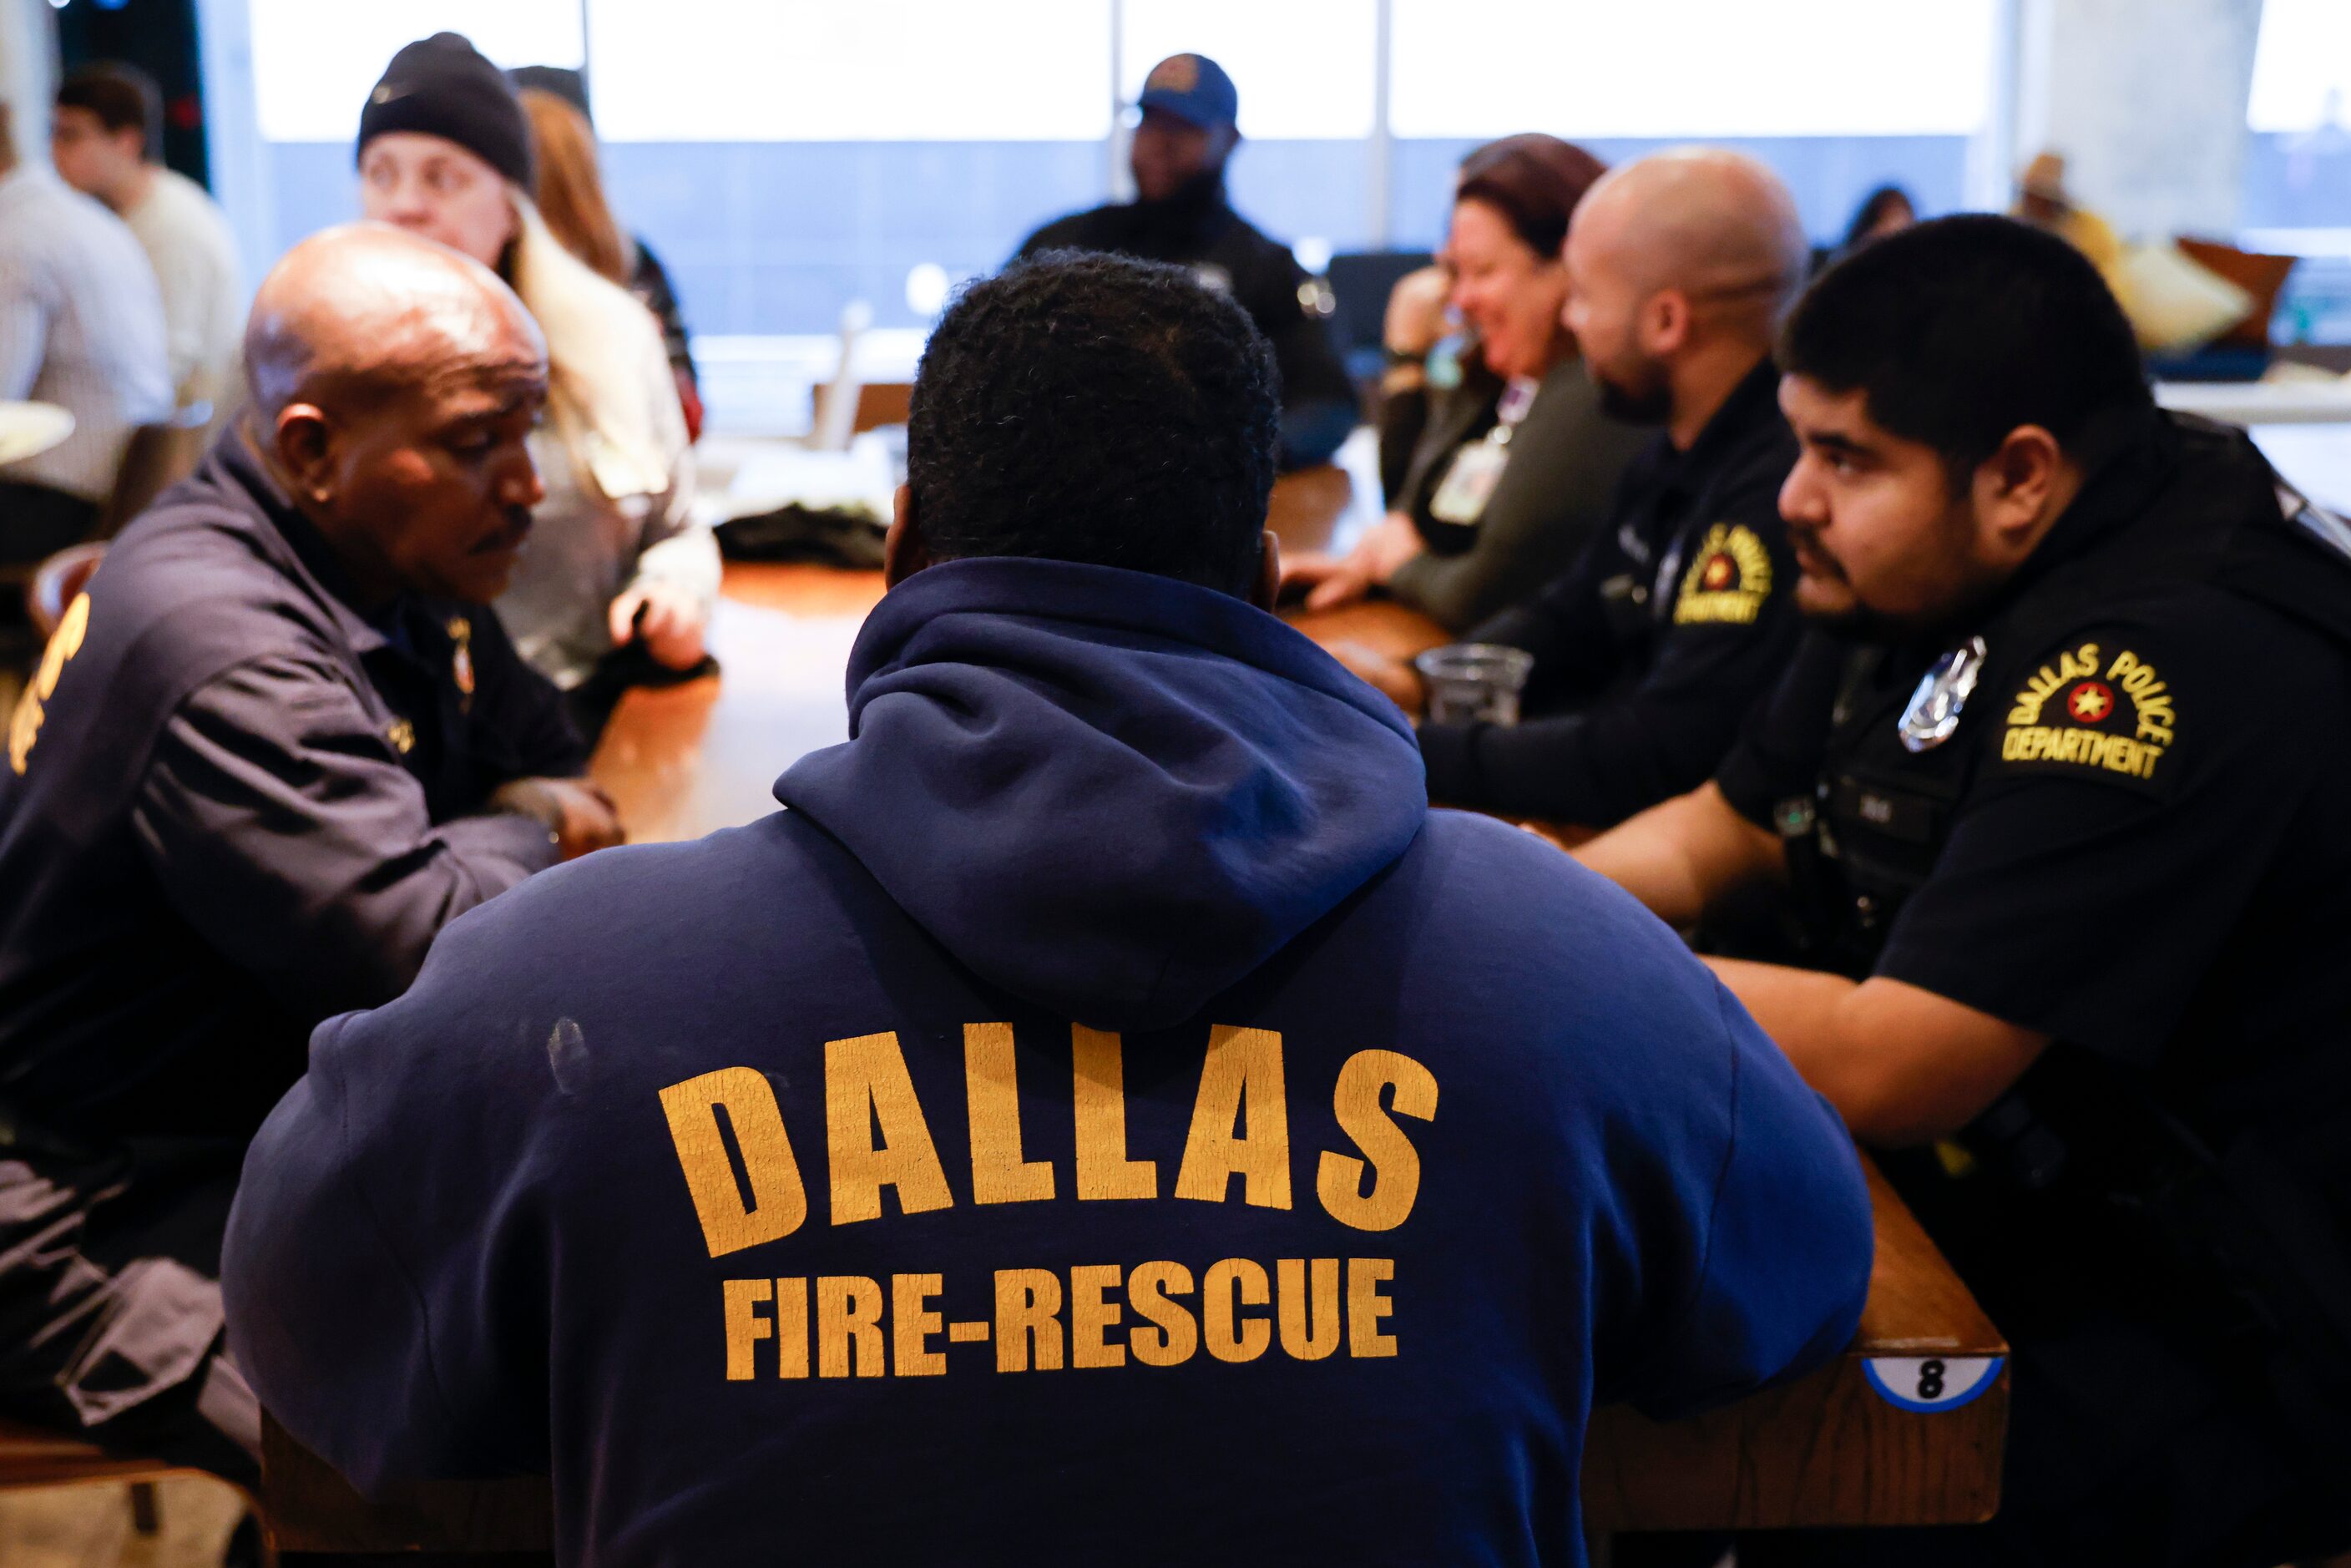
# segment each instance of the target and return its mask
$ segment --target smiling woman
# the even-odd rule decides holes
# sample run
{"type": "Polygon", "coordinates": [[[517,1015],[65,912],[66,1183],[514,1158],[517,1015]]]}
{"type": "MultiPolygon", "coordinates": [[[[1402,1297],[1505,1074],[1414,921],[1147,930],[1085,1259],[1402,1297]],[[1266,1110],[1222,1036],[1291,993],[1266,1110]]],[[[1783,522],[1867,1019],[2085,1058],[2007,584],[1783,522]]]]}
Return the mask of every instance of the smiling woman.
{"type": "MultiPolygon", "coordinates": [[[[1562,317],[1568,287],[1560,253],[1573,211],[1603,166],[1584,150],[1548,135],[1510,137],[1475,151],[1462,163],[1442,266],[1447,287],[1446,305],[1463,330],[1460,383],[1441,390],[1394,389],[1390,395],[1427,399],[1416,441],[1386,517],[1348,557],[1294,562],[1290,581],[1308,584],[1310,608],[1332,609],[1380,587],[1458,633],[1565,572],[1602,519],[1621,469],[1639,443],[1637,431],[1606,420],[1562,317]]],[[[1400,329],[1391,307],[1391,355],[1410,357],[1393,339],[1400,329]]],[[[1443,326],[1432,323],[1422,335],[1432,341],[1443,326]]]]}

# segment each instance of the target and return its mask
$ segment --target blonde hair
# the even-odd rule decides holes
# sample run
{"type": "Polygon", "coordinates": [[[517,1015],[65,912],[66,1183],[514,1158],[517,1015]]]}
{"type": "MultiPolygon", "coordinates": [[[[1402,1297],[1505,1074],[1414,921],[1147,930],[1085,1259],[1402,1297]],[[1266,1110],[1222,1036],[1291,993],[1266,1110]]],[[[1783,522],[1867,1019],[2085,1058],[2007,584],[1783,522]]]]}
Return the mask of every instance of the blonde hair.
{"type": "Polygon", "coordinates": [[[660,494],[671,487],[674,467],[687,445],[684,415],[656,320],[638,299],[590,267],[559,243],[533,201],[511,183],[507,190],[516,215],[516,232],[499,269],[538,322],[547,341],[550,366],[549,415],[551,427],[571,459],[574,471],[609,498],[660,494]]]}
{"type": "Polygon", "coordinates": [[[604,197],[596,142],[589,121],[578,109],[559,95],[536,88],[522,89],[518,95],[527,116],[536,152],[537,204],[550,230],[568,250],[610,281],[626,286],[631,269],[631,250],[604,197]]]}

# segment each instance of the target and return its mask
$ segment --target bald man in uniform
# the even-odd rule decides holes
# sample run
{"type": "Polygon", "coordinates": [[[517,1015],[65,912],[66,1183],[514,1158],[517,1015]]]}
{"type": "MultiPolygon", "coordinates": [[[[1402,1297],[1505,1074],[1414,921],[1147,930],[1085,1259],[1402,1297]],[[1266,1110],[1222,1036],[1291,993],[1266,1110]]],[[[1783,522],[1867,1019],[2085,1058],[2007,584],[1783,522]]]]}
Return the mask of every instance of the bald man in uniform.
{"type": "Polygon", "coordinates": [[[549,864],[619,838],[610,802],[579,777],[584,758],[553,688],[519,661],[486,604],[506,585],[541,491],[524,441],[547,393],[545,346],[521,303],[489,272],[453,252],[387,228],[334,229],[293,249],[261,287],[245,342],[252,410],[225,434],[199,470],[124,532],[65,618],[10,723],[0,793],[0,1412],[234,1475],[249,1471],[256,1411],[220,1345],[219,1240],[242,1150],[274,1100],[301,1073],[308,1030],[324,1017],[398,996],[444,924],[549,864]]]}
{"type": "MultiPolygon", "coordinates": [[[[1771,350],[1776,325],[1804,278],[1809,249],[1792,201],[1780,179],[1758,161],[1725,150],[1688,149],[1662,152],[1612,171],[1578,204],[1564,250],[1571,291],[1563,314],[1610,413],[1660,429],[1620,479],[1610,521],[1573,569],[1531,601],[1476,628],[1465,641],[1516,646],[1535,655],[1520,726],[1426,722],[1418,730],[1432,798],[1451,804],[1602,828],[1701,782],[1733,742],[1742,716],[1767,687],[1793,643],[1792,566],[1775,499],[1797,450],[1777,406],[1771,350]]],[[[1410,665],[1351,648],[1343,661],[1412,712],[1426,696],[1410,665]]]]}

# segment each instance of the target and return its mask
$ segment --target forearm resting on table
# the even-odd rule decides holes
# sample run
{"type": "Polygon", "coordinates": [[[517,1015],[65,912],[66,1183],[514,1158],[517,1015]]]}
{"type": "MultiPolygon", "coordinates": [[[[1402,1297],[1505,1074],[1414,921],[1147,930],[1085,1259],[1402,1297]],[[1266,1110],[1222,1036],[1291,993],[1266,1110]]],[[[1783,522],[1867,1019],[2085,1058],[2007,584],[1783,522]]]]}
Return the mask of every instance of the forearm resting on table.
{"type": "Polygon", "coordinates": [[[1784,874],[1784,852],[1779,838],[1740,815],[1710,782],[1642,812],[1572,852],[1583,864],[1621,885],[1662,919],[1679,928],[1696,924],[1714,898],[1750,880],[1784,874]]]}
{"type": "Polygon", "coordinates": [[[1950,1134],[1974,1119],[2019,1078],[2048,1044],[2046,1038],[1922,988],[1884,977],[1855,982],[1843,976],[1712,956],[1706,960],[1807,1081],[1836,1107],[1859,1142],[1896,1148],[1950,1134]]]}

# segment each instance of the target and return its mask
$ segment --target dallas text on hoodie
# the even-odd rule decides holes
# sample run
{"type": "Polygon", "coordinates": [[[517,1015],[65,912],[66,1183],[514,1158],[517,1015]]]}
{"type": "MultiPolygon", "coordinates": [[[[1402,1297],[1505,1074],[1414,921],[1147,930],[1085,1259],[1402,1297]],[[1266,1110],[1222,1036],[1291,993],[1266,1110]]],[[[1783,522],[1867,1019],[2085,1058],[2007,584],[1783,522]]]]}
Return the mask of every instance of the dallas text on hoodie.
{"type": "MultiPolygon", "coordinates": [[[[1200,1350],[1223,1362],[1253,1361],[1275,1342],[1294,1360],[1321,1360],[1344,1346],[1350,1357],[1393,1356],[1393,1258],[1226,1259],[1201,1274],[1195,1316],[1193,1271],[1174,1260],[997,1268],[986,1281],[912,1273],[815,1279],[812,1355],[810,1277],[732,1277],[718,1282],[727,1381],[758,1377],[763,1343],[779,1377],[943,1375],[949,1360],[935,1343],[991,1344],[996,1372],[1039,1371],[1182,1364],[1200,1350]],[[933,1301],[989,1302],[982,1316],[950,1320],[933,1301]]],[[[1012,1026],[977,1022],[963,1027],[968,1163],[972,1203],[1159,1199],[1160,1161],[1129,1157],[1120,1036],[1073,1025],[1070,1030],[1073,1180],[1065,1187],[1053,1161],[1026,1159],[1012,1026]]],[[[706,1249],[714,1259],[778,1240],[798,1230],[809,1216],[806,1185],[770,1078],[750,1067],[728,1067],[664,1087],[658,1096],[706,1249]]],[[[824,1093],[830,1222],[837,1226],[883,1218],[885,1186],[904,1215],[954,1207],[956,1198],[895,1033],[826,1041],[824,1093]]],[[[1222,1204],[1234,1195],[1256,1207],[1292,1207],[1292,1159],[1281,1035],[1264,1029],[1216,1026],[1207,1030],[1193,1111],[1172,1190],[1175,1199],[1222,1204]]],[[[1420,1184],[1419,1155],[1395,1117],[1435,1118],[1437,1081],[1418,1061],[1388,1050],[1363,1050],[1343,1061],[1332,1090],[1335,1120],[1357,1152],[1322,1151],[1315,1166],[1315,1197],[1331,1218],[1360,1231],[1390,1231],[1408,1218],[1420,1184]]]]}

